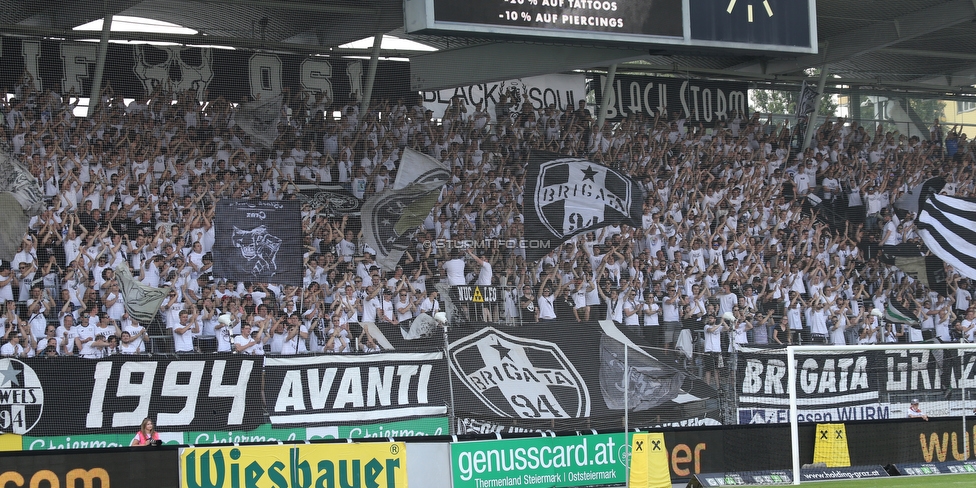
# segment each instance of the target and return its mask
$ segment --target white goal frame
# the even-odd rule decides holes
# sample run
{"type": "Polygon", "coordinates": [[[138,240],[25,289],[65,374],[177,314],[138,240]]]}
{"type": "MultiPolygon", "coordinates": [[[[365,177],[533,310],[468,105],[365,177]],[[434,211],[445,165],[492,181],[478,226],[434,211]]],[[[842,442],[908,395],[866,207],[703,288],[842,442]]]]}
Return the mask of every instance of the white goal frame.
{"type": "MultiPolygon", "coordinates": [[[[889,344],[853,345],[791,345],[786,348],[787,356],[788,382],[792,459],[793,485],[800,485],[800,465],[798,422],[797,392],[796,388],[797,376],[796,353],[815,352],[855,352],[869,350],[976,350],[976,343],[913,343],[909,344],[897,343],[889,344]]],[[[965,415],[963,419],[965,430],[965,415]]]]}

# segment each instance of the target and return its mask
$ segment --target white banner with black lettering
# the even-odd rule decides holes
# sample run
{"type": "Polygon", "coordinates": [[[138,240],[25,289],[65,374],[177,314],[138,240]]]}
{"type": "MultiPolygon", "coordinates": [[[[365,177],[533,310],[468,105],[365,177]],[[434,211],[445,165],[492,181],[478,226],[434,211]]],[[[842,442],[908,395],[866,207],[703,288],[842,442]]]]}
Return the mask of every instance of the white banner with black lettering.
{"type": "Polygon", "coordinates": [[[489,114],[491,121],[496,121],[496,104],[503,94],[508,96],[512,105],[504,109],[505,113],[516,114],[520,112],[524,103],[528,103],[538,111],[553,103],[559,111],[572,110],[577,107],[578,101],[584,99],[586,91],[584,74],[565,75],[561,74],[547,75],[523,78],[431,91],[422,91],[424,109],[431,110],[435,119],[442,119],[454,96],[462,109],[465,119],[475,116],[476,104],[480,103],[482,108],[489,114]]]}

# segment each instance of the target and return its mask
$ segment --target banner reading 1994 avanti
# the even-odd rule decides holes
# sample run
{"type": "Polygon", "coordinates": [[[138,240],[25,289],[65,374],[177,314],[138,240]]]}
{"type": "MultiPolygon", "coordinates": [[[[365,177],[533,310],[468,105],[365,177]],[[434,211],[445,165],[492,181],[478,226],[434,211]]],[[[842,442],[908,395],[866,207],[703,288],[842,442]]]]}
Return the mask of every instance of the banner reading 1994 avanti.
{"type": "Polygon", "coordinates": [[[244,486],[255,488],[287,487],[298,488],[346,486],[380,488],[407,488],[406,451],[404,443],[375,443],[251,446],[211,448],[188,448],[180,450],[181,487],[186,488],[235,488],[244,486]]]}
{"type": "Polygon", "coordinates": [[[585,485],[621,484],[626,481],[627,469],[622,459],[628,450],[623,433],[599,435],[556,437],[537,437],[503,440],[453,443],[451,449],[454,488],[478,488],[498,486],[557,487],[571,487],[585,485]]]}

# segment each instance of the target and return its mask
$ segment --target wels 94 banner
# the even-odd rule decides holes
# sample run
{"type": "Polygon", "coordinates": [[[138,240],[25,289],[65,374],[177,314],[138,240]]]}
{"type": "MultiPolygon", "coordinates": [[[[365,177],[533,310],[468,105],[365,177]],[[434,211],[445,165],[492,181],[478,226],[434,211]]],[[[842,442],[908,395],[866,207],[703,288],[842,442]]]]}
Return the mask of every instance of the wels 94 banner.
{"type": "Polygon", "coordinates": [[[216,206],[215,221],[214,276],[234,281],[268,282],[300,286],[303,278],[301,211],[300,202],[296,200],[273,201],[237,199],[222,199],[216,206]]]}

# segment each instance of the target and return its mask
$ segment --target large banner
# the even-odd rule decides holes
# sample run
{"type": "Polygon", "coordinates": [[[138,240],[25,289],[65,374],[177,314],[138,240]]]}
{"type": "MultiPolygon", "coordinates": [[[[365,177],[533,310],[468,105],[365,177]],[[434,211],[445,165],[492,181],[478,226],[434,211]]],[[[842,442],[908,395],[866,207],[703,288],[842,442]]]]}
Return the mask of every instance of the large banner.
{"type": "Polygon", "coordinates": [[[0,363],[0,450],[41,450],[119,447],[128,446],[144,418],[153,418],[165,444],[206,444],[447,435],[449,428],[447,417],[450,388],[447,381],[447,365],[441,353],[420,354],[382,353],[369,355],[343,355],[283,357],[207,356],[172,359],[117,356],[107,360],[84,360],[73,358],[15,360],[4,357],[0,363]]]}
{"type": "MultiPolygon", "coordinates": [[[[798,413],[801,422],[840,422],[856,420],[875,420],[906,417],[911,399],[933,394],[940,396],[950,388],[969,389],[976,387],[976,381],[970,372],[976,363],[976,352],[960,350],[934,351],[927,350],[905,351],[868,350],[856,352],[828,352],[796,354],[797,374],[796,384],[798,413]]],[[[789,393],[787,380],[786,351],[781,349],[747,349],[739,354],[737,371],[739,400],[738,423],[789,423],[789,393]]],[[[943,404],[933,405],[926,413],[931,416],[962,415],[962,405],[943,404]]]]}
{"type": "Polygon", "coordinates": [[[434,118],[442,118],[454,98],[466,112],[467,117],[472,117],[479,102],[488,113],[492,121],[496,120],[496,104],[502,95],[508,96],[512,105],[509,109],[509,114],[518,114],[522,109],[523,105],[528,103],[537,111],[554,104],[560,111],[575,110],[579,100],[585,100],[586,90],[584,74],[553,74],[547,75],[485,83],[435,91],[422,91],[424,109],[431,110],[434,118]]]}
{"type": "Polygon", "coordinates": [[[555,335],[550,327],[515,327],[451,328],[449,358],[453,380],[457,433],[517,432],[522,431],[574,431],[595,428],[618,428],[622,423],[625,404],[631,412],[630,419],[636,425],[653,425],[663,422],[674,422],[699,417],[717,417],[717,412],[708,411],[704,399],[715,395],[714,390],[697,382],[687,381],[687,374],[675,368],[673,361],[662,361],[641,349],[634,340],[611,323],[602,322],[600,326],[560,324],[560,333],[555,335]],[[626,363],[624,356],[625,347],[629,352],[626,363]],[[629,375],[629,383],[624,382],[624,374],[629,375]]]}
{"type": "MultiPolygon", "coordinates": [[[[112,88],[114,93],[129,98],[141,98],[157,87],[175,91],[195,90],[200,99],[208,92],[211,99],[221,96],[232,102],[242,102],[258,98],[266,100],[288,92],[297,99],[301,95],[306,96],[318,109],[340,108],[364,93],[367,68],[365,61],[316,56],[305,56],[248,51],[176,46],[129,45],[109,44],[103,83],[112,88]]],[[[4,67],[0,75],[0,86],[12,87],[21,83],[25,72],[31,74],[31,80],[38,90],[50,89],[63,94],[71,93],[89,98],[95,70],[97,43],[46,41],[1,37],[0,54],[4,67]]],[[[409,69],[406,62],[379,61],[375,80],[383,80],[373,86],[373,99],[411,98],[413,94],[409,89],[409,69]]]]}
{"type": "Polygon", "coordinates": [[[236,488],[241,486],[256,487],[335,487],[342,486],[380,488],[407,488],[406,445],[400,442],[357,443],[223,447],[215,448],[186,448],[180,450],[181,488],[236,488]]]}
{"type": "Polygon", "coordinates": [[[379,355],[331,355],[265,358],[265,400],[268,404],[271,423],[276,426],[291,425],[332,425],[340,423],[376,421],[399,418],[444,416],[448,413],[449,389],[445,382],[446,370],[442,352],[432,353],[390,353],[379,355]]]}
{"type": "MultiPolygon", "coordinates": [[[[647,120],[660,116],[667,120],[672,120],[672,115],[676,113],[690,124],[696,126],[700,124],[707,128],[715,127],[719,122],[727,123],[738,115],[745,119],[749,116],[748,105],[748,83],[739,82],[627,75],[619,75],[615,77],[608,110],[607,120],[618,121],[633,115],[643,115],[647,120]]],[[[597,104],[602,103],[603,87],[606,81],[606,77],[601,77],[596,80],[596,88],[597,104]]]]}
{"type": "Polygon", "coordinates": [[[301,203],[297,200],[272,201],[247,199],[222,199],[217,203],[215,217],[214,276],[234,281],[267,282],[301,286],[303,277],[303,261],[301,203]]]}
{"type": "Polygon", "coordinates": [[[180,360],[162,359],[147,360],[117,357],[112,360],[92,361],[73,359],[20,361],[8,358],[0,359],[0,432],[36,436],[60,436],[75,434],[125,433],[131,436],[137,431],[143,419],[153,416],[159,431],[222,429],[253,429],[261,423],[262,413],[253,407],[260,404],[260,360],[244,359],[239,357],[187,359],[180,360]]]}

